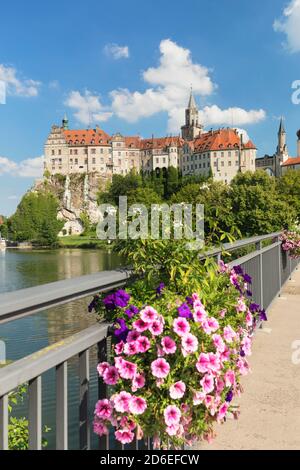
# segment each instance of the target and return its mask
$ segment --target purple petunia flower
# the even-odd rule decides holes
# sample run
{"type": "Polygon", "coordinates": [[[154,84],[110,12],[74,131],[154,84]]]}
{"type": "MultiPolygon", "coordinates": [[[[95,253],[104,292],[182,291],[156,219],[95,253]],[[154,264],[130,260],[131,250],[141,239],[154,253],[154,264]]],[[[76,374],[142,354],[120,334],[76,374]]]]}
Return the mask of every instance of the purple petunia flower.
{"type": "Polygon", "coordinates": [[[156,289],[156,293],[158,297],[159,296],[163,293],[161,292],[165,289],[165,285],[162,281],[156,289]]]}
{"type": "Polygon", "coordinates": [[[115,329],[114,331],[114,335],[116,336],[119,341],[126,341],[129,331],[129,329],[127,328],[125,320],[121,318],[118,318],[116,321],[117,325],[118,323],[120,327],[115,329]]]}
{"type": "Polygon", "coordinates": [[[192,297],[187,296],[186,299],[186,303],[191,306],[193,306],[193,301],[192,297]]]}
{"type": "Polygon", "coordinates": [[[245,353],[243,349],[241,347],[240,351],[240,355],[241,357],[245,357],[245,353]]]}
{"type": "Polygon", "coordinates": [[[107,310],[114,310],[116,306],[115,303],[115,298],[114,294],[110,294],[104,298],[103,299],[103,303],[107,310]]]}
{"type": "Polygon", "coordinates": [[[246,273],[244,275],[243,273],[243,278],[246,283],[251,284],[252,282],[252,277],[246,273]]]}
{"type": "Polygon", "coordinates": [[[179,317],[186,318],[193,318],[192,312],[191,311],[189,307],[186,303],[184,303],[179,307],[177,308],[179,316],[179,317]]]}
{"type": "Polygon", "coordinates": [[[248,297],[252,297],[252,291],[248,290],[247,289],[246,293],[248,297]]]}
{"type": "Polygon", "coordinates": [[[238,275],[244,275],[244,272],[241,266],[234,266],[233,268],[234,272],[238,275]]]}
{"type": "Polygon", "coordinates": [[[95,296],[88,306],[88,312],[90,313],[95,309],[96,309],[99,297],[97,296],[95,296]]]}
{"type": "Polygon", "coordinates": [[[231,389],[227,394],[225,400],[225,401],[229,403],[231,402],[233,398],[233,393],[231,389]]]}
{"type": "Polygon", "coordinates": [[[266,313],[264,309],[263,308],[260,312],[260,313],[259,317],[261,321],[267,321],[267,317],[266,313]]]}
{"type": "Polygon", "coordinates": [[[259,305],[255,303],[251,303],[249,307],[249,309],[251,313],[255,313],[255,312],[259,311],[260,307],[259,305]]]}
{"type": "Polygon", "coordinates": [[[115,305],[122,308],[127,307],[128,303],[130,299],[130,296],[126,291],[122,290],[118,290],[114,295],[115,305]]]}
{"type": "Polygon", "coordinates": [[[135,305],[131,305],[125,310],[125,314],[130,318],[131,318],[135,315],[139,313],[139,311],[138,307],[134,306],[135,305]]]}

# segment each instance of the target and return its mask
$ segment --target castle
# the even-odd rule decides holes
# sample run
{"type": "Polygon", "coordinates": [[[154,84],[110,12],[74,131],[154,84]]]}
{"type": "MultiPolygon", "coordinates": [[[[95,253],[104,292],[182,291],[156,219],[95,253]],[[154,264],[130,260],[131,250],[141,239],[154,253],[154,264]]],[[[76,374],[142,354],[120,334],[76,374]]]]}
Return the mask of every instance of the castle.
{"type": "Polygon", "coordinates": [[[288,169],[296,170],[300,169],[300,129],[297,133],[297,157],[291,157],[290,158],[286,141],[286,133],[283,118],[281,118],[278,133],[278,141],[276,151],[273,155],[266,155],[262,157],[258,157],[256,160],[256,169],[262,169],[266,171],[269,175],[278,177],[285,173],[288,169]]]}
{"type": "Polygon", "coordinates": [[[199,120],[199,112],[191,89],[188,105],[185,112],[185,123],[181,128],[181,135],[145,139],[138,136],[124,136],[118,133],[111,136],[98,127],[94,129],[74,130],[69,129],[68,117],[65,115],[61,126],[53,125],[45,145],[45,169],[52,175],[57,174],[68,175],[80,173],[87,174],[95,173],[109,179],[115,174],[125,175],[133,169],[147,173],[155,172],[158,174],[165,171],[170,167],[178,168],[185,175],[200,175],[207,176],[211,173],[215,179],[227,183],[240,171],[255,171],[256,148],[252,141],[244,142],[237,130],[232,128],[223,128],[216,130],[205,131],[199,120]]]}

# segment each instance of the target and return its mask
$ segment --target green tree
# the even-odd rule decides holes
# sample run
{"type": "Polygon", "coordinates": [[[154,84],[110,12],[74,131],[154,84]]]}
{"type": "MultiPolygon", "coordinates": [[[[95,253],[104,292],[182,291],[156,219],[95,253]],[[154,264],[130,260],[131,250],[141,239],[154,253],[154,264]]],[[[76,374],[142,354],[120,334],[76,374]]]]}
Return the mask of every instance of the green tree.
{"type": "Polygon", "coordinates": [[[52,246],[57,242],[57,236],[64,224],[62,221],[57,220],[57,214],[59,205],[58,201],[52,193],[44,191],[27,193],[22,199],[14,215],[10,218],[9,223],[12,239],[16,241],[30,241],[39,245],[52,246]]]}
{"type": "Polygon", "coordinates": [[[277,185],[278,191],[282,200],[286,202],[289,206],[294,208],[297,214],[298,221],[300,221],[300,171],[288,170],[282,177],[277,180],[277,185]]]}
{"type": "Polygon", "coordinates": [[[169,167],[167,171],[167,175],[165,189],[165,197],[168,198],[178,191],[179,187],[179,174],[178,169],[173,167],[169,167]]]}
{"type": "Polygon", "coordinates": [[[289,226],[294,220],[296,216],[296,211],[283,199],[281,194],[277,190],[276,181],[265,172],[261,170],[254,173],[249,172],[243,173],[239,173],[233,180],[230,185],[231,189],[230,193],[231,203],[236,225],[244,236],[260,235],[277,231],[289,226]]]}

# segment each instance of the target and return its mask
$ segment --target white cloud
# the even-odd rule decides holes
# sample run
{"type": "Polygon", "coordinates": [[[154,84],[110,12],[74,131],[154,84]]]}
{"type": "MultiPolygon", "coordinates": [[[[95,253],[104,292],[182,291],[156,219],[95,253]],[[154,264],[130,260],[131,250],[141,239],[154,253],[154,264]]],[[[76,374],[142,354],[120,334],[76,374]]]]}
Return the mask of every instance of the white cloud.
{"type": "MultiPolygon", "coordinates": [[[[221,109],[216,104],[211,106],[205,106],[203,109],[199,110],[199,121],[205,126],[219,126],[223,125],[234,126],[242,126],[257,123],[265,119],[266,113],[263,109],[257,110],[250,110],[248,111],[238,107],[234,107],[225,109],[221,109]]],[[[169,111],[169,115],[168,132],[178,132],[178,130],[184,121],[184,107],[180,108],[174,108],[169,111]]]]}
{"type": "Polygon", "coordinates": [[[87,90],[82,94],[78,91],[72,91],[68,96],[64,104],[69,107],[75,110],[74,115],[79,122],[87,126],[95,122],[100,122],[108,120],[113,114],[109,111],[101,104],[99,95],[93,94],[87,90]]]}
{"type": "MultiPolygon", "coordinates": [[[[192,84],[194,94],[199,96],[210,96],[217,87],[213,82],[209,74],[209,68],[193,62],[190,51],[178,45],[169,39],[165,39],[160,42],[160,61],[158,67],[149,67],[142,75],[145,82],[152,86],[143,92],[131,92],[127,89],[119,89],[111,92],[112,104],[112,109],[117,116],[131,122],[135,122],[142,118],[154,115],[159,112],[164,111],[168,113],[168,131],[178,133],[184,121],[184,111],[186,107],[190,88],[192,84]]],[[[265,112],[261,110],[246,110],[235,107],[222,110],[217,105],[205,107],[199,114],[201,122],[205,125],[244,125],[262,121],[265,117],[265,112]]]]}
{"type": "Polygon", "coordinates": [[[280,19],[276,19],[273,24],[273,27],[276,32],[280,32],[286,34],[286,39],[285,46],[291,53],[300,52],[300,0],[292,0],[284,10],[280,19]]]}
{"type": "Polygon", "coordinates": [[[39,88],[41,84],[40,82],[35,80],[29,79],[18,78],[16,69],[12,67],[7,67],[0,63],[0,81],[3,81],[6,85],[7,94],[26,97],[33,97],[37,96],[39,92],[39,88]]]}
{"type": "Polygon", "coordinates": [[[44,157],[42,156],[35,158],[26,159],[20,162],[16,162],[5,157],[0,157],[0,176],[7,174],[14,176],[27,178],[36,178],[41,177],[43,173],[43,169],[44,157]]]}
{"type": "Polygon", "coordinates": [[[104,48],[104,50],[105,54],[111,57],[116,60],[123,58],[129,58],[129,50],[128,46],[121,46],[117,44],[113,43],[109,44],[107,44],[104,48]]]}

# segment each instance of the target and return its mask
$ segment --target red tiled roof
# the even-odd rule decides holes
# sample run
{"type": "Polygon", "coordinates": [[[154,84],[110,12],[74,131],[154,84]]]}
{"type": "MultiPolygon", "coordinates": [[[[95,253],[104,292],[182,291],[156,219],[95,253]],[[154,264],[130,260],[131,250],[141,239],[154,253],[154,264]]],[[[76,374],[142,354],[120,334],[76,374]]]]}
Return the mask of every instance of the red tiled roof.
{"type": "Polygon", "coordinates": [[[184,143],[183,139],[177,136],[178,137],[168,137],[156,138],[142,139],[140,142],[140,147],[142,150],[153,149],[164,148],[168,147],[173,146],[181,147],[184,143]]]}
{"type": "Polygon", "coordinates": [[[287,159],[282,165],[283,166],[300,165],[300,157],[291,157],[287,159]]]}
{"type": "Polygon", "coordinates": [[[138,136],[131,136],[133,137],[128,136],[130,137],[125,137],[125,144],[127,148],[134,148],[136,149],[140,147],[140,137],[138,136]]]}
{"type": "MultiPolygon", "coordinates": [[[[195,151],[210,151],[227,150],[238,149],[240,145],[240,139],[239,135],[235,129],[226,128],[214,131],[210,131],[203,134],[194,140],[194,145],[195,151]]],[[[256,147],[250,139],[247,143],[243,144],[243,148],[250,149],[255,149],[256,147]]]]}
{"type": "Polygon", "coordinates": [[[87,129],[83,130],[63,130],[65,137],[66,141],[72,145],[77,145],[75,144],[82,145],[109,145],[111,137],[101,129],[87,129]]]}

